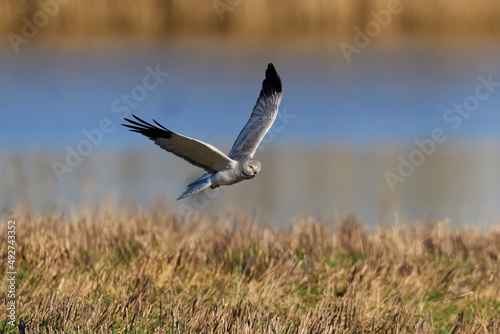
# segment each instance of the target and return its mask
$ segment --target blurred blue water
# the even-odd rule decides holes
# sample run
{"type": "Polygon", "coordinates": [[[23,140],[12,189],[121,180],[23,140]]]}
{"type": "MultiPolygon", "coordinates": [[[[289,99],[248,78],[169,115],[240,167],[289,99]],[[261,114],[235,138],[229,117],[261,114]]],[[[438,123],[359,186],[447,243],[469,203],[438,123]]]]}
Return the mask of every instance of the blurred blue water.
{"type": "MultiPolygon", "coordinates": [[[[158,64],[163,71],[169,72],[169,77],[131,111],[147,119],[155,118],[173,130],[210,141],[231,142],[246,121],[257,97],[267,62],[273,61],[283,80],[284,94],[282,105],[289,113],[298,116],[275,139],[279,142],[294,142],[310,144],[341,142],[360,144],[379,142],[411,142],[416,138],[427,137],[432,129],[444,124],[442,119],[444,111],[473,93],[478,82],[477,77],[491,75],[500,81],[500,48],[487,45],[442,49],[420,46],[409,46],[392,49],[367,48],[348,65],[338,48],[313,49],[307,51],[271,48],[267,50],[251,51],[219,47],[173,46],[118,47],[65,50],[35,46],[16,55],[8,48],[0,49],[0,84],[1,118],[0,145],[5,148],[16,147],[40,147],[63,148],[82,139],[82,130],[96,128],[102,118],[110,118],[114,124],[120,124],[120,116],[111,110],[111,102],[141,84],[146,73],[145,66],[154,67],[158,64]]],[[[453,139],[468,140],[500,139],[500,90],[480,105],[479,109],[456,131],[451,134],[453,139]]],[[[149,145],[146,141],[139,141],[121,128],[116,128],[102,146],[121,147],[128,145],[149,145]]]]}
{"type": "Polygon", "coordinates": [[[450,217],[454,223],[488,222],[500,220],[500,86],[455,130],[442,119],[445,111],[474,93],[481,75],[500,82],[500,47],[496,44],[458,45],[443,47],[432,45],[399,45],[392,48],[366,48],[348,65],[337,46],[303,50],[299,47],[253,49],[214,45],[173,44],[66,49],[35,45],[16,55],[8,48],[0,49],[0,200],[3,209],[9,210],[22,202],[41,212],[78,206],[97,205],[113,195],[118,203],[133,207],[150,207],[158,195],[163,196],[165,207],[181,214],[186,204],[210,215],[228,211],[250,214],[259,209],[262,220],[286,223],[293,217],[311,215],[330,217],[354,214],[367,224],[396,221],[395,211],[405,221],[450,217]],[[120,126],[123,107],[122,96],[138,90],[150,66],[170,74],[142,100],[128,110],[147,120],[155,119],[174,131],[212,143],[227,152],[248,118],[257,98],[267,64],[271,60],[282,77],[284,92],[279,114],[291,117],[278,119],[257,157],[263,164],[262,174],[254,180],[221,189],[219,196],[200,206],[195,199],[176,203],[175,198],[201,171],[174,157],[162,152],[148,140],[120,126]],[[416,148],[413,140],[428,138],[437,127],[444,129],[449,138],[414,174],[391,191],[384,176],[385,171],[397,172],[399,154],[406,157],[416,148]],[[74,149],[86,138],[83,132],[98,128],[103,119],[109,119],[111,131],[103,134],[90,156],[59,183],[51,165],[55,161],[64,162],[67,147],[74,149]]]}

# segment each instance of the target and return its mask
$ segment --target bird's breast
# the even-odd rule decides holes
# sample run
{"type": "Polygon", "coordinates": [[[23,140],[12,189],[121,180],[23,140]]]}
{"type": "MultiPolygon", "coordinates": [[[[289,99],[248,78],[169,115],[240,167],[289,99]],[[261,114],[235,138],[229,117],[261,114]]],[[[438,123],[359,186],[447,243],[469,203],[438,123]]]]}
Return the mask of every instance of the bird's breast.
{"type": "Polygon", "coordinates": [[[213,178],[216,183],[220,185],[230,185],[241,181],[245,178],[241,175],[239,175],[237,170],[224,170],[216,173],[213,178]]]}

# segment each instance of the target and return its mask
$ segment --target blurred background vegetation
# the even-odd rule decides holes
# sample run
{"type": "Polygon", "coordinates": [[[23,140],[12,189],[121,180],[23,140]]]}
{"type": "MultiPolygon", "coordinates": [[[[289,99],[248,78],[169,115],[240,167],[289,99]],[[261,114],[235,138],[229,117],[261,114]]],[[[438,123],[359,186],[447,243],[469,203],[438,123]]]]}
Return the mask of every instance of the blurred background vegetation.
{"type": "MultiPolygon", "coordinates": [[[[497,16],[500,11],[500,2],[493,0],[421,0],[417,1],[401,0],[315,0],[308,1],[292,0],[251,0],[204,0],[60,0],[60,13],[51,19],[50,25],[43,29],[40,35],[75,38],[88,36],[105,35],[150,38],[170,36],[175,37],[193,35],[205,36],[210,35],[235,36],[247,39],[268,39],[278,37],[290,37],[305,36],[346,38],[352,36],[354,24],[363,27],[372,19],[371,12],[389,8],[389,4],[402,7],[403,11],[392,18],[393,20],[384,33],[385,37],[407,35],[435,36],[440,35],[462,36],[466,34],[473,35],[498,36],[500,32],[500,21],[497,16]]],[[[57,1],[15,0],[2,0],[0,4],[0,32],[18,31],[24,23],[19,19],[23,17],[31,18],[38,11],[44,8],[44,4],[57,1]]]]}

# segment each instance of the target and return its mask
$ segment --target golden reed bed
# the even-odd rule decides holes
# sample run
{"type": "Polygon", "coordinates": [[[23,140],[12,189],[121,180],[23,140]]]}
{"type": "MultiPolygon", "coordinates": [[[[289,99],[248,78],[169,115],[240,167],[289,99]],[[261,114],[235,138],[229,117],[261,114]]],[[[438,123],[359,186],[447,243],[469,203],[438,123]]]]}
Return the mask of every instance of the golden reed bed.
{"type": "Polygon", "coordinates": [[[355,33],[353,29],[357,26],[363,29],[366,23],[374,19],[372,12],[387,9],[391,6],[397,6],[402,10],[392,16],[390,23],[384,29],[384,35],[417,34],[463,36],[468,33],[498,34],[500,30],[500,2],[496,0],[413,0],[313,0],[309,1],[291,0],[209,0],[205,1],[193,0],[1,0],[0,4],[0,31],[4,34],[11,32],[18,34],[24,24],[23,16],[33,23],[35,14],[41,10],[49,13],[50,18],[40,31],[40,35],[65,36],[75,37],[80,35],[113,34],[123,34],[141,36],[175,36],[187,34],[234,34],[250,38],[283,35],[293,36],[311,33],[342,38],[351,38],[355,33]],[[52,10],[48,4],[55,3],[57,8],[52,10]]]}
{"type": "MultiPolygon", "coordinates": [[[[207,219],[197,216],[180,218],[158,210],[146,213],[112,213],[104,208],[98,212],[73,216],[65,213],[41,217],[22,210],[1,217],[3,222],[16,219],[17,318],[29,332],[78,332],[249,333],[500,333],[500,229],[497,225],[486,231],[467,228],[452,229],[443,222],[406,226],[380,227],[372,231],[358,224],[351,218],[327,224],[309,219],[297,219],[290,227],[279,229],[260,227],[245,217],[224,216],[207,219]]],[[[6,282],[7,262],[6,227],[0,240],[2,252],[1,281],[6,282]]],[[[4,301],[0,306],[1,319],[5,319],[6,305],[4,301]]],[[[11,329],[3,320],[0,329],[11,329]]]]}

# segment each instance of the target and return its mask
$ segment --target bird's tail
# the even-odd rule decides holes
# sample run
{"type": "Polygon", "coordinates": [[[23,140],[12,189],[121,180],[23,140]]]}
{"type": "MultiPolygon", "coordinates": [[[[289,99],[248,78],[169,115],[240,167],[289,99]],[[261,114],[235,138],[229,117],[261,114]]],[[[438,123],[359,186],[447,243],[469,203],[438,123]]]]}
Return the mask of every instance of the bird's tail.
{"type": "Polygon", "coordinates": [[[182,193],[177,199],[178,200],[179,200],[188,196],[196,194],[209,187],[212,183],[211,177],[212,175],[208,173],[206,173],[191,183],[187,186],[187,190],[182,193]]]}

